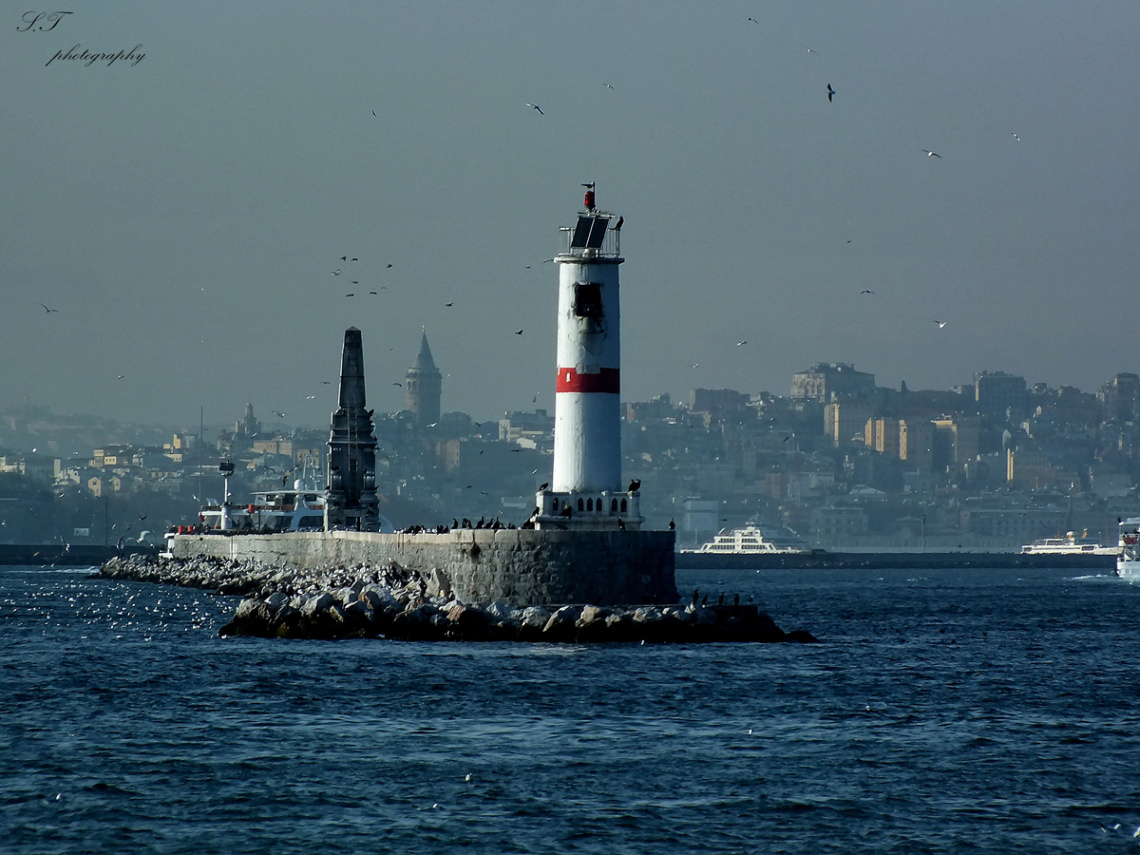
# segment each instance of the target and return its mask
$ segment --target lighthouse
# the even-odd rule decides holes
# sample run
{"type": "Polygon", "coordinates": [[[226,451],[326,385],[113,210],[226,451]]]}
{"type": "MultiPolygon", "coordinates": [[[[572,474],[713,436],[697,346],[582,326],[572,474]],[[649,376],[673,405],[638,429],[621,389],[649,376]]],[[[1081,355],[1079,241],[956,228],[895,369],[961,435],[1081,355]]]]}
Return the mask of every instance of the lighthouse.
{"type": "Polygon", "coordinates": [[[536,494],[535,529],[638,530],[641,525],[638,484],[623,485],[621,473],[620,421],[620,325],[619,282],[621,218],[612,228],[613,215],[597,209],[594,183],[585,185],[584,211],[579,211],[575,227],[561,228],[562,247],[554,258],[559,274],[553,480],[536,494]]]}

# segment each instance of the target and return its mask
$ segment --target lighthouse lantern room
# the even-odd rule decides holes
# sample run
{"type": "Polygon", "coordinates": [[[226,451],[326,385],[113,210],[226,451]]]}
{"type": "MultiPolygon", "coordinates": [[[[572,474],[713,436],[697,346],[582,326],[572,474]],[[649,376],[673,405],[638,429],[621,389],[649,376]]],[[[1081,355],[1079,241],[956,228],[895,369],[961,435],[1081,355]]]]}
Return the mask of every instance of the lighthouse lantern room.
{"type": "Polygon", "coordinates": [[[639,483],[623,487],[621,472],[620,424],[620,326],[619,293],[620,236],[622,218],[612,225],[613,215],[596,209],[594,183],[586,186],[584,205],[573,228],[562,228],[563,246],[554,259],[559,271],[559,281],[553,477],[551,484],[537,493],[534,523],[538,529],[639,529],[643,521],[639,511],[639,483]]]}

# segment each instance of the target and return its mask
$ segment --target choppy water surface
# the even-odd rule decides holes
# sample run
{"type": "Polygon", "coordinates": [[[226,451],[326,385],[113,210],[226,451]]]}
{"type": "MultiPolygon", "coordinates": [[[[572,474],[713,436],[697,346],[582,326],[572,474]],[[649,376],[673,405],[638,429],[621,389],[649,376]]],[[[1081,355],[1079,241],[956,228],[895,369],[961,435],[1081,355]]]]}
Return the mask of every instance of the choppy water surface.
{"type": "Polygon", "coordinates": [[[236,601],[203,592],[89,579],[86,570],[0,567],[0,850],[7,853],[106,852],[457,852],[514,853],[1139,851],[1140,818],[1140,588],[1109,577],[1074,578],[1064,571],[875,571],[678,572],[680,589],[755,598],[786,629],[809,628],[821,645],[593,646],[287,641],[217,638],[236,601]]]}

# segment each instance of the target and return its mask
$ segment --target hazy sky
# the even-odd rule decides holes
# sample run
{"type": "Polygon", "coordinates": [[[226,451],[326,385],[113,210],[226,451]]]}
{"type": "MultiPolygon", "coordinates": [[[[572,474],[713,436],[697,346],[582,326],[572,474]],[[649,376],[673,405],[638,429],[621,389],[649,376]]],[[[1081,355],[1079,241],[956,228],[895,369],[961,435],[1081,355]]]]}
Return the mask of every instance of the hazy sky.
{"type": "Polygon", "coordinates": [[[290,425],[328,425],[345,327],[362,329],[370,406],[381,412],[403,408],[403,375],[415,358],[423,324],[444,379],[443,408],[491,420],[512,409],[553,408],[557,272],[548,259],[581,205],[581,182],[597,181],[599,206],[624,215],[622,280],[623,400],[644,400],[663,391],[682,399],[696,386],[788,394],[792,373],[818,361],[850,361],[885,385],[946,389],[987,368],[1092,390],[1119,371],[1140,371],[1136,342],[1140,241],[1137,170],[1140,108],[1135,85],[1140,9],[1138,2],[636,2],[148,2],[71,3],[53,30],[45,18],[28,30],[29,5],[0,4],[3,160],[0,170],[0,405],[29,403],[156,424],[233,423],[250,400],[264,422],[281,410],[290,425]],[[51,58],[71,52],[146,54],[138,62],[51,58]]]}

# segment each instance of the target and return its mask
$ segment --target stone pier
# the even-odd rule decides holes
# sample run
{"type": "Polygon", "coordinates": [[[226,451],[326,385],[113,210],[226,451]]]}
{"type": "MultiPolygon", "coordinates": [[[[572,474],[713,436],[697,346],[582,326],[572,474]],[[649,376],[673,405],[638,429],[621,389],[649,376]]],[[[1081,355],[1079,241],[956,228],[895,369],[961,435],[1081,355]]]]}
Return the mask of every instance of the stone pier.
{"type": "Polygon", "coordinates": [[[469,603],[500,601],[520,606],[560,603],[590,603],[602,606],[677,602],[674,568],[674,533],[670,531],[562,531],[519,529],[457,529],[445,533],[393,534],[347,531],[223,535],[218,533],[175,536],[171,551],[175,558],[209,557],[298,569],[394,564],[417,571],[428,583],[428,596],[452,596],[469,603]]]}

